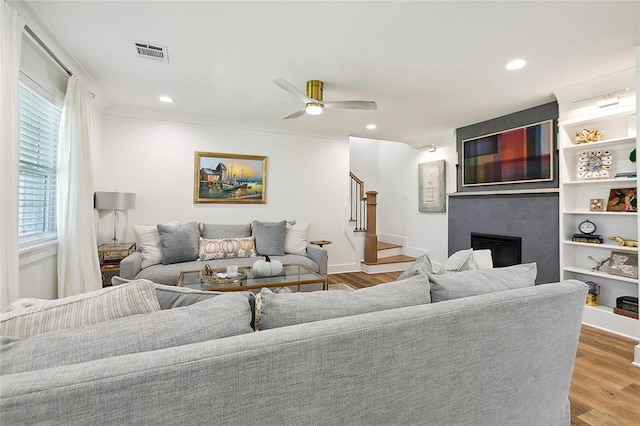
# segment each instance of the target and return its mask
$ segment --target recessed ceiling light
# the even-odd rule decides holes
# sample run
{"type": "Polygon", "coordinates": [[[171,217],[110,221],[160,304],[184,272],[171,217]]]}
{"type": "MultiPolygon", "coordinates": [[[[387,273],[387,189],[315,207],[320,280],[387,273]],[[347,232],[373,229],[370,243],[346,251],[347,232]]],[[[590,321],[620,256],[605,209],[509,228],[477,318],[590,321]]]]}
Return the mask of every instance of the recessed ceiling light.
{"type": "Polygon", "coordinates": [[[516,70],[522,68],[526,65],[526,61],[518,58],[511,61],[507,63],[506,68],[508,70],[516,70]]]}
{"type": "Polygon", "coordinates": [[[174,99],[168,96],[160,96],[159,99],[161,102],[168,103],[173,103],[174,101],[174,99]]]}
{"type": "Polygon", "coordinates": [[[374,124],[368,124],[366,127],[367,129],[372,130],[376,129],[378,127],[374,124]]]}

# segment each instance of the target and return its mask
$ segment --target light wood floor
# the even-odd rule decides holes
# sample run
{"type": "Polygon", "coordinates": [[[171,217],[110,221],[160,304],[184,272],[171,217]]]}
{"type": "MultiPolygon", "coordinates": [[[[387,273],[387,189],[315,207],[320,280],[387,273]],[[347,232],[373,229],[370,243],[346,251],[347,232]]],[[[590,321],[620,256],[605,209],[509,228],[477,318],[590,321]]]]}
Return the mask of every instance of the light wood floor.
{"type": "MultiPolygon", "coordinates": [[[[632,366],[634,347],[637,342],[583,325],[580,338],[569,396],[571,402],[572,426],[625,426],[640,425],[640,368],[632,366]]],[[[366,287],[395,280],[399,273],[366,274],[361,272],[334,274],[329,276],[330,283],[344,283],[356,288],[366,287]]]]}

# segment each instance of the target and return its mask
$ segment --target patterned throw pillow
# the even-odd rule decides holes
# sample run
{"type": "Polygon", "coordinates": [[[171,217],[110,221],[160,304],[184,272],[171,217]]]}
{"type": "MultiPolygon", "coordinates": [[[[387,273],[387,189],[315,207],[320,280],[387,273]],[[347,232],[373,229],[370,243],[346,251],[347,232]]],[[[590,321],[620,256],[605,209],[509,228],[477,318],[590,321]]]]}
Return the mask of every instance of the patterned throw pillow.
{"type": "Polygon", "coordinates": [[[255,245],[255,237],[247,237],[243,238],[231,238],[209,239],[200,238],[199,251],[199,259],[203,261],[226,258],[251,257],[257,256],[255,245]]]}

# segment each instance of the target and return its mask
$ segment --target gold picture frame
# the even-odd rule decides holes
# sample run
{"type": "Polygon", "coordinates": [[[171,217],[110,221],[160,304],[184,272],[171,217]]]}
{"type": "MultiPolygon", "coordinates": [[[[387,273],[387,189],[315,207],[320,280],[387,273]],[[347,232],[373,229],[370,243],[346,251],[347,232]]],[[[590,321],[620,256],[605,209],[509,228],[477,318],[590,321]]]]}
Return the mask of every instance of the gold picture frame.
{"type": "Polygon", "coordinates": [[[267,156],[206,152],[196,151],[194,167],[194,203],[221,203],[244,204],[266,204],[266,174],[267,156]]]}

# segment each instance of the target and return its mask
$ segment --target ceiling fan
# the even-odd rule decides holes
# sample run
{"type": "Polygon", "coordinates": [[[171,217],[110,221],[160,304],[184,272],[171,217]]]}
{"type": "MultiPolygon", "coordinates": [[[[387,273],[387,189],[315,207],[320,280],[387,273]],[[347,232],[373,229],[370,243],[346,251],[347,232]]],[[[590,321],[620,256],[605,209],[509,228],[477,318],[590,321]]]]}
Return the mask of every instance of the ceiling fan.
{"type": "Polygon", "coordinates": [[[273,83],[302,100],[304,103],[304,109],[295,112],[282,119],[294,119],[299,117],[306,113],[310,115],[317,115],[321,114],[324,108],[342,108],[351,109],[376,110],[377,106],[375,102],[371,101],[323,101],[323,82],[319,80],[309,80],[306,84],[306,94],[302,92],[283,78],[273,79],[273,83]]]}

